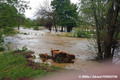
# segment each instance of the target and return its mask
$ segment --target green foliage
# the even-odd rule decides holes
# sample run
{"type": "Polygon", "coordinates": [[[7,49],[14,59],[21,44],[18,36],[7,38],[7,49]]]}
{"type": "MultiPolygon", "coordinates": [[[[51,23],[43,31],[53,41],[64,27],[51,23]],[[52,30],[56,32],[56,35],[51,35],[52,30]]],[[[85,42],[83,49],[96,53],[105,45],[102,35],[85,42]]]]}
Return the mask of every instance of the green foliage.
{"type": "Polygon", "coordinates": [[[97,49],[98,52],[97,53],[98,57],[104,60],[105,59],[111,59],[111,61],[114,54],[114,51],[116,47],[113,46],[117,43],[118,34],[120,30],[119,29],[119,15],[118,15],[120,11],[119,9],[120,1],[118,0],[81,0],[80,5],[81,3],[80,8],[80,12],[82,15],[80,16],[86,19],[84,20],[86,23],[86,24],[90,23],[90,25],[95,26],[96,32],[95,39],[96,37],[97,49]]]}
{"type": "MultiPolygon", "coordinates": [[[[12,79],[10,80],[15,80],[22,77],[32,77],[43,76],[49,73],[50,72],[45,71],[48,70],[56,70],[61,68],[53,67],[55,66],[50,66],[43,64],[38,64],[43,68],[43,67],[46,69],[42,70],[44,69],[39,69],[36,70],[28,66],[26,66],[27,64],[27,60],[23,55],[23,54],[14,54],[16,51],[17,53],[22,51],[20,50],[19,49],[14,51],[2,53],[0,56],[0,80],[2,80],[2,78],[7,77],[12,79]]],[[[22,52],[24,53],[24,51],[22,52]]]]}
{"type": "Polygon", "coordinates": [[[54,0],[51,2],[52,8],[53,8],[55,13],[56,13],[56,15],[57,19],[58,17],[59,25],[64,27],[68,26],[67,27],[68,32],[70,32],[72,28],[72,27],[76,26],[76,21],[78,16],[77,9],[76,5],[71,3],[70,0],[54,0]]]}
{"type": "Polygon", "coordinates": [[[73,30],[73,34],[75,37],[86,38],[91,38],[92,37],[91,32],[79,29],[75,29],[73,30]]]}
{"type": "Polygon", "coordinates": [[[4,47],[0,47],[0,52],[5,51],[5,48],[4,47]]]}
{"type": "Polygon", "coordinates": [[[19,31],[17,31],[9,27],[7,27],[3,30],[3,34],[6,36],[11,36],[15,35],[19,33],[19,31]]]}
{"type": "Polygon", "coordinates": [[[6,45],[4,42],[3,31],[0,31],[0,52],[7,50],[5,49],[9,50],[10,48],[10,43],[9,41],[6,45]]]}
{"type": "Polygon", "coordinates": [[[108,1],[104,0],[92,0],[94,1],[90,0],[81,0],[79,4],[80,6],[79,11],[81,15],[80,16],[80,21],[82,24],[80,25],[87,25],[87,26],[91,25],[95,25],[95,21],[94,14],[96,14],[98,21],[102,26],[105,22],[105,18],[104,20],[103,16],[106,16],[107,8],[109,7],[108,4],[105,3],[108,1]]]}
{"type": "Polygon", "coordinates": [[[39,28],[40,27],[36,26],[32,29],[37,30],[39,30],[39,28]]]}
{"type": "Polygon", "coordinates": [[[17,23],[17,27],[20,27],[20,25],[25,25],[26,19],[25,15],[23,14],[18,13],[18,15],[16,17],[17,23]]]}
{"type": "Polygon", "coordinates": [[[12,28],[16,26],[17,24],[15,16],[17,16],[17,10],[14,6],[4,3],[2,5],[1,3],[0,12],[1,10],[0,17],[0,27],[3,28],[9,27],[12,28]]]}
{"type": "MultiPolygon", "coordinates": [[[[1,50],[6,50],[4,49],[5,45],[4,47],[5,44],[3,43],[4,39],[2,36],[4,35],[2,34],[9,35],[13,35],[17,33],[17,32],[13,30],[15,26],[16,27],[20,22],[21,25],[20,19],[18,20],[19,17],[23,17],[22,16],[20,12],[24,12],[25,10],[28,6],[26,5],[26,1],[20,0],[0,0],[0,32],[1,30],[0,35],[0,46],[1,50]]],[[[8,47],[7,45],[6,47],[8,47]]]]}
{"type": "Polygon", "coordinates": [[[3,77],[8,77],[12,79],[13,80],[14,80],[21,77],[34,77],[40,75],[41,75],[41,76],[46,74],[46,71],[45,71],[41,69],[35,70],[30,67],[28,67],[26,66],[27,62],[26,58],[24,56],[20,55],[13,55],[13,52],[6,52],[8,53],[4,53],[0,55],[0,80],[2,80],[3,77]]]}
{"type": "Polygon", "coordinates": [[[10,49],[10,46],[11,42],[8,42],[5,46],[9,52],[10,49]]]}
{"type": "Polygon", "coordinates": [[[10,50],[10,44],[12,43],[9,42],[5,44],[4,41],[3,32],[1,30],[0,35],[0,53],[1,51],[10,50]]]}
{"type": "Polygon", "coordinates": [[[29,33],[20,32],[22,33],[19,34],[29,35],[29,33]]]}
{"type": "Polygon", "coordinates": [[[120,41],[120,34],[119,32],[118,38],[120,41]]]}
{"type": "Polygon", "coordinates": [[[27,6],[28,2],[21,0],[0,0],[0,28],[6,28],[7,26],[7,30],[9,26],[10,28],[8,29],[12,29],[16,26],[22,24],[23,20],[25,17],[24,18],[23,13],[26,11],[24,10],[30,8],[27,6]]]}
{"type": "Polygon", "coordinates": [[[2,34],[4,33],[0,30],[0,43],[4,42],[4,38],[2,34]]]}
{"type": "Polygon", "coordinates": [[[22,47],[22,51],[27,51],[28,49],[26,45],[22,47]]]}
{"type": "Polygon", "coordinates": [[[37,26],[45,26],[47,21],[49,21],[47,19],[43,17],[41,18],[40,19],[39,17],[34,20],[34,25],[37,26]]]}
{"type": "Polygon", "coordinates": [[[28,28],[32,28],[35,24],[34,21],[29,18],[25,19],[25,21],[23,25],[24,26],[28,28]]]}
{"type": "Polygon", "coordinates": [[[4,38],[2,34],[4,33],[1,31],[0,32],[0,52],[5,50],[3,43],[4,43],[4,38]]]}

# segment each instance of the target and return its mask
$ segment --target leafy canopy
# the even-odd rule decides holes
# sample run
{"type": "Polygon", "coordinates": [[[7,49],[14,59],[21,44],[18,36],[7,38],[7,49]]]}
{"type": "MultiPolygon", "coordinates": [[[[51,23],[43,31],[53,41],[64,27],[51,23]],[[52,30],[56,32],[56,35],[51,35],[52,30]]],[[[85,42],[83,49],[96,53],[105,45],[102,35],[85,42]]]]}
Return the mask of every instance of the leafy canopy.
{"type": "MultiPolygon", "coordinates": [[[[77,10],[77,6],[76,5],[71,3],[70,0],[53,0],[51,3],[53,9],[56,14],[56,18],[57,17],[59,21],[59,25],[63,26],[67,26],[71,24],[71,23],[75,23],[76,20],[78,15],[77,10]]],[[[73,24],[72,27],[74,26],[73,24]]]]}

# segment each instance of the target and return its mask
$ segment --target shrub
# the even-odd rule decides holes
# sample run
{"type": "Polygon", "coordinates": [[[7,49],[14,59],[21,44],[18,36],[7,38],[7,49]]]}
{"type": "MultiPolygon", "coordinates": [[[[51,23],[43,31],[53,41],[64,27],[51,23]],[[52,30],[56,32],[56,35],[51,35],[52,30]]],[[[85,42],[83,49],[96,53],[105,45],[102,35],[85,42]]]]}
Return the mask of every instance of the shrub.
{"type": "Polygon", "coordinates": [[[19,33],[20,32],[10,28],[5,28],[3,31],[3,34],[7,36],[13,36],[19,33]]]}
{"type": "Polygon", "coordinates": [[[120,34],[119,32],[118,38],[120,41],[120,34]]]}
{"type": "Polygon", "coordinates": [[[3,32],[1,30],[0,33],[0,43],[4,42],[3,32]]]}
{"type": "Polygon", "coordinates": [[[74,29],[72,33],[73,33],[73,36],[83,38],[91,38],[92,36],[90,31],[86,31],[78,29],[74,29]]]}
{"type": "Polygon", "coordinates": [[[37,30],[39,30],[39,28],[40,27],[36,26],[32,29],[37,30]]]}
{"type": "Polygon", "coordinates": [[[22,47],[22,51],[27,51],[28,49],[26,45],[22,47]]]}
{"type": "Polygon", "coordinates": [[[4,47],[0,47],[0,52],[4,51],[6,49],[4,47]]]}

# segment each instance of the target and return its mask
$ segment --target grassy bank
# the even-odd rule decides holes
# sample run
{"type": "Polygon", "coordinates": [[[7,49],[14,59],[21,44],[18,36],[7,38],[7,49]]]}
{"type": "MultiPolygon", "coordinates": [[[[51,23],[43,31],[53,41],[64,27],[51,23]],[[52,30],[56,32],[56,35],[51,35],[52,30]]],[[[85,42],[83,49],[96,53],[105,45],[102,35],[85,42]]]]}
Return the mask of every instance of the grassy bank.
{"type": "Polygon", "coordinates": [[[0,54],[0,80],[2,80],[2,78],[11,78],[9,79],[13,80],[23,77],[29,77],[31,78],[39,76],[43,76],[51,72],[52,71],[58,70],[57,69],[57,68],[53,66],[50,66],[52,67],[46,65],[40,64],[37,65],[42,66],[42,67],[37,68],[39,69],[33,69],[33,68],[29,66],[25,66],[28,64],[26,57],[21,54],[19,54],[15,55],[14,52],[16,51],[10,51],[12,52],[7,52],[0,54]]]}

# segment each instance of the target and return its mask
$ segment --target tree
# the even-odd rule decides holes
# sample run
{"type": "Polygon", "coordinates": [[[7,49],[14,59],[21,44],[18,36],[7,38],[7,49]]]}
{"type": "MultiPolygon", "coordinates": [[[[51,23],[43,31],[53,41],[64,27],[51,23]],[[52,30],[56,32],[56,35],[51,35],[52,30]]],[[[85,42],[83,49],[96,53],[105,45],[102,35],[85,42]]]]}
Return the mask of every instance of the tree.
{"type": "Polygon", "coordinates": [[[70,0],[53,0],[51,3],[53,9],[56,14],[57,19],[58,17],[58,22],[60,23],[58,23],[61,27],[62,25],[62,30],[61,30],[63,33],[63,27],[67,27],[67,32],[70,32],[72,29],[72,27],[76,26],[76,21],[78,16],[77,9],[76,5],[71,3],[70,0]]]}
{"type": "MultiPolygon", "coordinates": [[[[48,24],[51,24],[51,28],[49,25],[49,30],[50,28],[51,30],[52,24],[55,28],[56,33],[57,32],[57,28],[56,24],[57,26],[57,21],[56,14],[53,12],[51,7],[47,1],[46,0],[42,6],[40,3],[35,14],[36,17],[37,15],[37,19],[41,19],[44,20],[39,22],[44,23],[45,27],[46,26],[48,26],[48,24]]],[[[47,28],[48,28],[48,27],[47,27],[47,28]]]]}
{"type": "Polygon", "coordinates": [[[120,11],[120,0],[81,0],[82,5],[81,6],[81,10],[82,14],[86,17],[88,17],[88,22],[94,21],[93,25],[95,25],[96,33],[96,39],[98,51],[98,56],[100,59],[107,60],[112,60],[116,46],[118,38],[118,35],[120,30],[120,26],[117,24],[119,24],[118,19],[119,21],[119,15],[118,15],[120,11]]]}
{"type": "Polygon", "coordinates": [[[23,20],[23,16],[22,16],[25,11],[25,9],[29,8],[28,7],[27,4],[28,2],[21,0],[0,0],[0,13],[1,11],[0,16],[0,23],[1,21],[0,26],[3,28],[9,27],[9,30],[11,27],[11,29],[16,26],[20,24],[21,22],[21,18],[20,20],[21,16],[23,20]]]}
{"type": "Polygon", "coordinates": [[[22,4],[27,2],[24,1],[22,0],[0,0],[0,49],[2,46],[2,49],[4,44],[1,42],[5,40],[3,39],[5,38],[1,37],[4,33],[7,33],[13,30],[13,28],[17,26],[17,25],[21,23],[21,22],[18,21],[18,16],[22,16],[20,12],[19,14],[19,10],[23,10],[24,11],[26,6],[28,5],[24,4],[26,5],[22,4]]]}
{"type": "Polygon", "coordinates": [[[30,28],[34,26],[35,25],[34,20],[32,20],[29,18],[25,18],[24,25],[26,27],[30,28]]]}
{"type": "Polygon", "coordinates": [[[24,24],[25,20],[25,15],[24,17],[25,9],[32,9],[26,4],[28,4],[30,3],[22,0],[18,0],[18,2],[19,3],[15,4],[16,9],[17,7],[18,12],[16,17],[17,19],[18,31],[20,26],[20,25],[24,24]]]}
{"type": "Polygon", "coordinates": [[[3,28],[9,27],[12,28],[16,26],[17,25],[16,22],[17,24],[16,19],[15,17],[17,16],[17,9],[12,5],[6,4],[8,3],[3,3],[2,5],[1,3],[0,13],[1,11],[0,16],[0,27],[3,28]]]}

